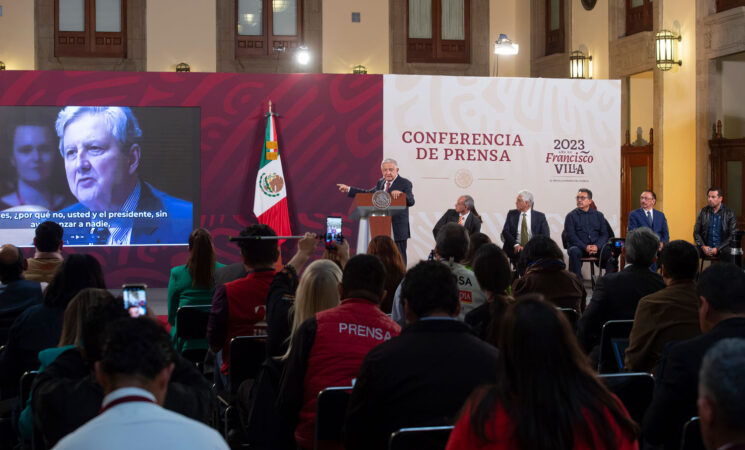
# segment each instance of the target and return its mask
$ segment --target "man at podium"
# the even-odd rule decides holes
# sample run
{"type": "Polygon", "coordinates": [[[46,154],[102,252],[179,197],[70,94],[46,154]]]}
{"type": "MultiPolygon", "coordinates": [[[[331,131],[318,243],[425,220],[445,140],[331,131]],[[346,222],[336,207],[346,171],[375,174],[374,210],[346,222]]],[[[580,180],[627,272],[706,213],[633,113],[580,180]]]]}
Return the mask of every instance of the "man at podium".
{"type": "Polygon", "coordinates": [[[394,200],[402,194],[406,195],[406,208],[398,212],[394,212],[391,218],[393,238],[405,262],[407,261],[406,256],[407,241],[410,236],[409,219],[409,207],[413,206],[415,202],[412,188],[412,184],[408,179],[398,176],[399,168],[397,162],[393,159],[387,158],[382,161],[381,166],[382,178],[378,180],[375,186],[369,189],[362,189],[343,184],[337,184],[339,191],[347,193],[349,197],[353,197],[359,193],[372,193],[378,191],[383,190],[389,193],[394,200]]]}

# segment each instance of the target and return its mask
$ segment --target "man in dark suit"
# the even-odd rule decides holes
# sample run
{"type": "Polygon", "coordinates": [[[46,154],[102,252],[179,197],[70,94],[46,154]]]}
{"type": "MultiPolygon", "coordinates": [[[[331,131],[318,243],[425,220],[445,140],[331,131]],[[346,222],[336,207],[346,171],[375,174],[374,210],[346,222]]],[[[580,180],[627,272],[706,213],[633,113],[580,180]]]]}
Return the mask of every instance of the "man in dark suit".
{"type": "Polygon", "coordinates": [[[516,201],[516,209],[510,210],[507,215],[501,234],[504,245],[503,249],[513,263],[516,263],[520,253],[531,237],[538,235],[550,236],[550,231],[544,214],[533,209],[534,201],[533,193],[523,190],[518,193],[516,201]]]}
{"type": "Polygon", "coordinates": [[[474,201],[472,197],[468,195],[464,195],[459,197],[455,205],[455,209],[448,209],[442,217],[438,221],[433,229],[433,236],[436,239],[440,229],[447,223],[453,222],[463,226],[467,231],[469,236],[474,233],[479,232],[481,227],[481,218],[476,211],[474,201]]]}
{"type": "Polygon", "coordinates": [[[639,299],[647,295],[665,288],[665,283],[660,275],[649,270],[651,263],[655,261],[659,242],[657,235],[647,228],[639,228],[628,233],[623,251],[626,260],[629,265],[619,272],[609,273],[599,279],[592,295],[591,301],[578,323],[578,337],[585,350],[596,360],[602,327],[608,320],[633,320],[639,299]]]}
{"type": "Polygon", "coordinates": [[[398,176],[399,168],[397,163],[394,159],[388,158],[382,161],[381,166],[382,178],[378,180],[375,186],[369,189],[362,189],[343,184],[337,184],[338,189],[342,192],[347,193],[349,197],[353,197],[359,193],[371,193],[383,190],[389,193],[394,200],[404,193],[406,197],[406,209],[393,213],[392,220],[393,238],[405,262],[407,261],[406,249],[408,240],[410,236],[409,217],[409,207],[413,206],[415,202],[413,192],[413,185],[408,179],[398,176]]]}
{"type": "Polygon", "coordinates": [[[712,265],[703,272],[699,278],[697,288],[700,301],[699,318],[703,335],[665,347],[657,372],[657,381],[653,401],[645,415],[643,423],[643,433],[647,441],[653,444],[664,444],[666,449],[679,449],[682,429],[685,422],[697,414],[697,389],[699,385],[699,373],[705,353],[718,342],[724,339],[736,337],[745,338],[745,275],[741,269],[733,264],[720,262],[712,265]]]}
{"type": "Polygon", "coordinates": [[[703,441],[707,449],[745,450],[745,339],[731,338],[720,341],[705,354],[700,373],[699,396],[697,404],[703,441]]]}
{"type": "Polygon", "coordinates": [[[640,208],[632,211],[629,216],[628,223],[628,232],[637,228],[644,227],[648,227],[657,234],[660,240],[660,248],[669,242],[669,233],[667,221],[665,215],[660,211],[654,209],[656,202],[656,195],[652,190],[642,192],[640,199],[640,208]]]}
{"type": "Polygon", "coordinates": [[[423,261],[407,272],[402,288],[407,326],[400,335],[372,349],[363,360],[350,400],[347,412],[345,444],[349,449],[386,449],[390,434],[400,428],[451,424],[471,392],[480,385],[491,383],[496,372],[498,350],[474,335],[468,326],[457,320],[460,308],[458,288],[449,268],[438,261],[423,261]]]}

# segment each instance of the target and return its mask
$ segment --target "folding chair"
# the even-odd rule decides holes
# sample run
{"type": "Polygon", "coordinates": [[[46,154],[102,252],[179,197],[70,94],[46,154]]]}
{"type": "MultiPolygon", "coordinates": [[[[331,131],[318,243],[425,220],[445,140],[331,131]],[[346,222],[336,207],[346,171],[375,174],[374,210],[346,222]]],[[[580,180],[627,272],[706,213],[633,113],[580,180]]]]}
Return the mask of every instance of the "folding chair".
{"type": "Polygon", "coordinates": [[[602,327],[600,349],[598,360],[598,373],[613,373],[622,372],[624,369],[625,350],[628,346],[630,333],[633,325],[633,320],[612,320],[605,323],[602,327]]]}
{"type": "MultiPolygon", "coordinates": [[[[211,305],[191,305],[178,308],[176,316],[176,335],[180,350],[186,340],[202,340],[206,339],[206,333],[211,305]]],[[[208,349],[205,348],[201,349],[187,349],[180,352],[182,356],[193,363],[198,366],[204,361],[208,349]]]]}
{"type": "Polygon", "coordinates": [[[404,428],[392,433],[389,442],[388,450],[408,450],[412,449],[423,450],[440,450],[445,449],[451,432],[454,426],[434,426],[432,427],[404,428]]]}
{"type": "Polygon", "coordinates": [[[577,311],[573,308],[556,308],[563,313],[570,324],[574,333],[576,334],[577,328],[577,323],[579,319],[579,315],[577,311]]]}
{"type": "Polygon", "coordinates": [[[318,449],[325,444],[330,443],[341,443],[342,439],[342,431],[345,420],[346,411],[352,388],[352,386],[345,386],[341,387],[329,387],[321,391],[318,395],[316,405],[316,421],[315,426],[314,449],[318,449]]]}
{"type": "Polygon", "coordinates": [[[649,373],[638,372],[636,373],[601,374],[599,377],[605,384],[622,402],[635,422],[642,423],[643,418],[645,413],[652,401],[655,381],[653,375],[649,373]]]}
{"type": "Polygon", "coordinates": [[[685,423],[683,430],[681,441],[681,450],[705,450],[700,425],[700,421],[698,417],[693,417],[685,423]]]}

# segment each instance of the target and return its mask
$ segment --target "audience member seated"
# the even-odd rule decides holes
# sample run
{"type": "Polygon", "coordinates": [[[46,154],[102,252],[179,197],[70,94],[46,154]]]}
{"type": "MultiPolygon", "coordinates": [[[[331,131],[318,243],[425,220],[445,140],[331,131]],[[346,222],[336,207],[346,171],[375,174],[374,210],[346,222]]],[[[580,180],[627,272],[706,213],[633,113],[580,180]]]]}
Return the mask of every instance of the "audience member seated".
{"type": "Polygon", "coordinates": [[[486,296],[486,302],[468,313],[464,318],[465,323],[471,326],[474,332],[479,338],[496,346],[500,322],[502,318],[508,302],[511,298],[507,294],[512,275],[511,267],[505,252],[495,244],[485,244],[477,251],[474,264],[474,274],[486,296]]]}
{"type": "MultiPolygon", "coordinates": [[[[115,299],[107,289],[87,288],[80,291],[67,305],[64,314],[61,336],[58,345],[41,351],[38,356],[40,363],[39,372],[43,372],[60,355],[69,350],[80,348],[82,337],[82,328],[89,310],[100,305],[114,303],[115,299]]],[[[18,425],[19,434],[26,440],[31,440],[33,432],[33,426],[32,399],[29,399],[19,418],[18,425]]]]}
{"type": "Polygon", "coordinates": [[[25,260],[21,251],[12,244],[7,244],[0,247],[0,293],[0,316],[3,320],[0,324],[0,335],[7,336],[8,328],[5,323],[9,323],[26,309],[41,302],[42,293],[40,283],[24,279],[22,274],[25,266],[25,260]]]}
{"type": "Polygon", "coordinates": [[[654,398],[644,418],[643,430],[646,440],[653,444],[664,444],[666,449],[675,449],[679,448],[682,429],[685,422],[697,414],[697,389],[699,382],[699,372],[705,352],[723,339],[735,337],[745,338],[745,276],[741,268],[733,264],[720,262],[709,267],[700,275],[697,285],[697,291],[700,299],[699,318],[702,335],[664,348],[657,372],[657,379],[654,398]]]}
{"type": "Polygon", "coordinates": [[[408,325],[399,336],[372,349],[363,360],[350,400],[345,424],[345,446],[350,449],[385,449],[392,432],[405,427],[445,425],[451,424],[464,402],[476,387],[491,382],[496,371],[498,351],[492,346],[478,339],[465,324],[457,320],[460,307],[457,285],[448,268],[435,261],[423,261],[407,272],[402,291],[408,325]]]}
{"type": "Polygon", "coordinates": [[[693,338],[701,334],[698,315],[698,298],[696,291],[695,279],[698,268],[698,253],[696,247],[684,240],[676,240],[663,247],[660,257],[663,278],[667,287],[661,290],[643,297],[638,304],[630,337],[629,345],[625,352],[625,365],[627,370],[635,372],[655,372],[659,358],[665,345],[669,342],[693,338]]]}
{"type": "Polygon", "coordinates": [[[467,402],[448,442],[449,449],[637,449],[637,427],[621,403],[594,374],[579,346],[564,315],[551,304],[540,299],[540,295],[530,295],[519,299],[508,308],[500,330],[499,346],[501,350],[496,376],[496,386],[476,391],[467,402]]]}
{"type": "Polygon", "coordinates": [[[37,226],[33,242],[35,249],[34,257],[28,259],[28,266],[24,273],[24,277],[28,280],[50,283],[58,267],[62,264],[63,260],[61,253],[63,242],[63,236],[64,232],[62,227],[56,223],[51,221],[45,221],[37,226]]]}
{"type": "MultiPolygon", "coordinates": [[[[246,380],[239,389],[239,404],[248,419],[249,444],[256,448],[277,449],[285,448],[294,449],[293,428],[289,428],[280,420],[275,406],[283,364],[292,351],[289,344],[301,325],[317,313],[339,305],[339,285],[342,279],[342,271],[335,262],[325,259],[315,261],[308,266],[298,284],[297,273],[315,251],[318,241],[315,234],[306,233],[304,238],[298,240],[298,252],[283,269],[274,276],[267,298],[267,324],[268,328],[267,351],[267,358],[256,381],[246,380]],[[245,385],[250,385],[250,394],[246,394],[245,385]]],[[[336,249],[346,263],[348,259],[348,245],[346,241],[336,249]]]]}
{"type": "MultiPolygon", "coordinates": [[[[94,366],[100,361],[107,333],[116,321],[123,318],[128,321],[148,320],[157,325],[157,319],[149,311],[147,318],[130,319],[120,298],[88,309],[82,326],[81,347],[76,347],[61,354],[42,372],[37,377],[32,388],[33,427],[38,429],[50,449],[62,438],[98,415],[105,392],[94,376],[94,366]]],[[[213,401],[210,392],[210,385],[191,363],[177,356],[170,379],[164,405],[167,409],[205,423],[211,419],[213,401]]],[[[127,336],[135,349],[139,346],[139,339],[127,336]]],[[[141,353],[140,357],[145,360],[145,353],[141,353]]],[[[138,352],[144,351],[139,347],[138,352]]]]}
{"type": "Polygon", "coordinates": [[[177,351],[195,348],[207,348],[207,343],[199,339],[192,342],[178,342],[176,338],[177,334],[177,326],[176,319],[177,311],[181,306],[196,305],[211,305],[215,287],[215,269],[225,266],[217,261],[212,239],[209,231],[203,228],[196,228],[190,235],[188,240],[189,256],[185,265],[174,267],[171,271],[168,287],[168,322],[171,326],[170,334],[176,345],[177,351]]]}
{"type": "MultiPolygon", "coordinates": [[[[234,337],[254,335],[254,325],[265,318],[266,300],[269,287],[275,274],[274,265],[279,256],[278,243],[276,239],[260,239],[239,240],[240,250],[247,273],[246,277],[218,286],[215,290],[208,323],[207,338],[210,348],[217,353],[216,364],[221,369],[215,371],[218,388],[227,387],[227,375],[229,371],[230,342],[234,337]]],[[[262,224],[254,224],[241,231],[240,236],[277,236],[269,226],[262,224]]]]}
{"type": "MultiPolygon", "coordinates": [[[[363,359],[369,350],[400,333],[400,327],[381,311],[378,306],[385,293],[385,269],[379,259],[370,255],[361,254],[350,259],[343,271],[341,288],[343,300],[339,306],[317,313],[311,318],[302,323],[292,339],[290,352],[282,376],[277,404],[282,420],[293,429],[296,442],[303,449],[313,448],[316,399],[320,391],[331,386],[351,386],[363,359]]],[[[460,225],[452,224],[461,229],[460,225]]]]}
{"type": "MultiPolygon", "coordinates": [[[[452,222],[444,224],[438,234],[434,251],[436,259],[447,265],[455,276],[458,283],[461,310],[458,318],[463,321],[466,314],[480,306],[486,302],[486,295],[480,287],[473,272],[460,263],[465,256],[469,245],[469,237],[464,227],[452,222]]],[[[405,325],[404,305],[400,298],[401,284],[396,291],[392,313],[392,318],[401,326],[405,325]]]]}
{"type": "Polygon", "coordinates": [[[406,272],[406,267],[403,259],[393,239],[388,236],[381,236],[373,237],[368,246],[367,254],[378,257],[381,261],[386,269],[386,274],[385,285],[386,293],[380,305],[380,309],[387,314],[391,313],[393,300],[397,287],[401,282],[406,272]]]}
{"type": "Polygon", "coordinates": [[[599,257],[600,266],[610,271],[614,270],[610,263],[610,251],[600,252],[609,239],[607,224],[603,214],[595,208],[591,208],[592,200],[592,193],[589,189],[581,188],[578,192],[576,198],[577,207],[566,215],[562,237],[565,241],[569,259],[569,271],[576,274],[580,280],[584,280],[581,273],[582,265],[581,257],[599,257]]]}
{"type": "Polygon", "coordinates": [[[61,440],[55,448],[60,449],[92,449],[96,448],[119,449],[153,449],[176,448],[199,449],[228,449],[227,445],[216,431],[203,424],[168,410],[162,407],[171,388],[169,382],[175,369],[177,357],[168,335],[157,323],[147,318],[129,319],[125,318],[114,323],[103,346],[102,359],[94,364],[95,378],[102,387],[104,396],[99,415],[61,440]]]}
{"type": "Polygon", "coordinates": [[[583,284],[575,274],[567,271],[562,252],[558,245],[548,236],[539,235],[532,238],[526,245],[520,256],[519,270],[525,274],[513,282],[512,293],[515,297],[531,293],[538,293],[543,295],[546,300],[561,308],[574,308],[579,315],[585,308],[587,294],[583,284]]]}
{"type": "Polygon", "coordinates": [[[597,360],[602,328],[607,321],[614,320],[633,320],[639,300],[646,295],[659,291],[665,287],[665,283],[660,275],[651,271],[648,267],[655,261],[659,245],[659,238],[651,229],[644,227],[630,231],[627,235],[623,252],[627,265],[621,272],[609,273],[599,279],[589,305],[578,322],[578,335],[580,342],[593,360],[597,360]]]}
{"type": "Polygon", "coordinates": [[[704,357],[701,370],[697,405],[701,428],[702,437],[707,449],[712,450],[718,449],[741,450],[745,447],[745,340],[734,338],[720,341],[709,350],[704,357]]]}
{"type": "Polygon", "coordinates": [[[0,379],[3,395],[7,397],[17,396],[19,379],[24,372],[38,369],[39,365],[38,355],[40,351],[57,345],[60,339],[65,308],[71,299],[83,289],[89,287],[106,289],[100,264],[93,256],[82,254],[72,254],[65,260],[44,292],[42,304],[29,307],[15,320],[10,329],[7,342],[0,358],[0,379]]]}
{"type": "Polygon", "coordinates": [[[488,235],[480,232],[474,232],[469,237],[469,244],[468,249],[462,263],[467,269],[472,270],[474,264],[476,253],[483,245],[491,243],[491,240],[488,235]]]}

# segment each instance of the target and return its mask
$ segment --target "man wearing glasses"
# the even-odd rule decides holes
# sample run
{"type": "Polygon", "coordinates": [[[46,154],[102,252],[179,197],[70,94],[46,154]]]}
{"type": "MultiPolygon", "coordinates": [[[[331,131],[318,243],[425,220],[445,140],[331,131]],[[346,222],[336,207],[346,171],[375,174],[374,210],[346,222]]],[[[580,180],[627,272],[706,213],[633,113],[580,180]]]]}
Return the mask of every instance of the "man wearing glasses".
{"type": "Polygon", "coordinates": [[[632,211],[629,216],[628,225],[628,231],[643,227],[647,227],[657,234],[660,240],[660,248],[669,242],[669,231],[667,221],[665,215],[660,211],[654,209],[656,202],[656,195],[652,190],[642,191],[640,198],[640,208],[632,211]]]}
{"type": "Polygon", "coordinates": [[[573,210],[566,216],[562,238],[568,251],[569,261],[569,271],[574,273],[582,280],[581,270],[582,266],[581,258],[591,256],[599,257],[601,265],[607,266],[610,259],[611,253],[609,249],[601,252],[602,248],[608,241],[608,233],[605,219],[602,213],[590,207],[592,200],[592,193],[589,189],[580,188],[576,197],[577,208],[573,210]]]}

